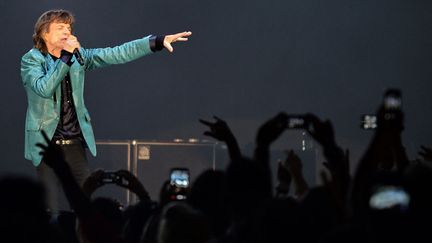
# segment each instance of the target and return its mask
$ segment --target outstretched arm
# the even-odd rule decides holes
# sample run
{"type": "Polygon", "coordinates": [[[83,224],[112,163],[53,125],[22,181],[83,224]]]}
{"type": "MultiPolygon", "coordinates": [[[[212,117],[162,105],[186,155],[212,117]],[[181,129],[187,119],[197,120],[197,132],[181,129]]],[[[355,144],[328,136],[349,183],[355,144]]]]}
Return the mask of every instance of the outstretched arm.
{"type": "Polygon", "coordinates": [[[136,194],[140,200],[141,201],[150,201],[151,199],[148,193],[143,184],[139,181],[137,177],[135,176],[130,172],[126,170],[119,170],[115,173],[118,175],[123,179],[116,184],[119,186],[125,188],[136,194]]]}
{"type": "Polygon", "coordinates": [[[287,114],[281,112],[274,117],[269,120],[260,127],[257,134],[256,139],[256,147],[254,153],[254,158],[258,161],[268,166],[270,157],[270,146],[285,130],[287,126],[288,118],[287,114]]]}
{"type": "Polygon", "coordinates": [[[325,121],[321,121],[318,117],[312,114],[307,114],[306,118],[308,125],[307,132],[322,146],[324,155],[328,161],[324,164],[332,175],[333,179],[338,180],[343,189],[344,194],[348,188],[348,184],[350,180],[349,167],[349,162],[344,152],[337,144],[335,138],[334,130],[332,125],[329,120],[325,121]]]}
{"type": "Polygon", "coordinates": [[[263,172],[264,172],[262,180],[263,186],[266,189],[263,196],[272,196],[272,183],[270,165],[270,146],[285,130],[287,126],[288,116],[284,113],[281,112],[274,117],[264,123],[258,130],[256,138],[256,147],[254,153],[254,158],[256,162],[263,172]]]}
{"type": "Polygon", "coordinates": [[[86,196],[90,199],[95,191],[102,186],[103,186],[102,180],[104,173],[105,172],[101,169],[99,169],[89,174],[91,175],[87,177],[83,184],[82,189],[86,196]]]}
{"type": "Polygon", "coordinates": [[[371,178],[376,173],[380,171],[385,171],[389,172],[402,173],[408,164],[409,162],[404,148],[402,144],[401,135],[403,128],[403,115],[402,111],[395,111],[390,114],[381,106],[378,110],[377,115],[378,121],[378,125],[373,138],[366,152],[360,160],[355,174],[351,197],[351,201],[354,209],[360,212],[368,207],[368,194],[373,182],[371,178]]]}
{"type": "Polygon", "coordinates": [[[141,39],[134,40],[115,47],[89,49],[81,48],[79,52],[82,52],[85,64],[87,70],[103,67],[110,65],[126,63],[137,59],[144,56],[166,48],[169,52],[173,52],[172,44],[176,42],[182,42],[187,41],[192,32],[188,31],[164,36],[148,36],[141,39]]]}
{"type": "Polygon", "coordinates": [[[306,114],[306,121],[308,125],[307,130],[310,135],[322,146],[324,155],[327,160],[324,165],[329,171],[331,175],[331,180],[323,177],[325,185],[329,188],[332,193],[336,203],[338,204],[342,217],[345,216],[345,208],[349,187],[351,182],[350,171],[348,156],[350,154],[345,154],[343,150],[336,143],[333,127],[330,121],[322,121],[316,116],[312,114],[306,114]]]}
{"type": "Polygon", "coordinates": [[[199,121],[203,124],[209,127],[210,130],[204,132],[204,135],[212,137],[220,141],[225,142],[228,148],[229,155],[232,162],[237,161],[240,159],[241,155],[240,149],[237,141],[235,137],[231,131],[227,123],[223,120],[215,116],[214,115],[214,120],[215,118],[216,122],[212,122],[200,119],[199,121]]]}

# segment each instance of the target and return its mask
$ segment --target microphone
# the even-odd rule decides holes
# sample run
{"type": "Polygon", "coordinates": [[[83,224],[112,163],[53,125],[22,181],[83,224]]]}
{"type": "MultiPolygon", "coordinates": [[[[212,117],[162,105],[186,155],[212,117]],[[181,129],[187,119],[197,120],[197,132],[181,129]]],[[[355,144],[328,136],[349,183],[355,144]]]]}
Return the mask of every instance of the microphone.
{"type": "Polygon", "coordinates": [[[75,56],[79,64],[82,66],[84,65],[84,61],[78,49],[79,48],[75,48],[73,52],[73,53],[75,56]]]}

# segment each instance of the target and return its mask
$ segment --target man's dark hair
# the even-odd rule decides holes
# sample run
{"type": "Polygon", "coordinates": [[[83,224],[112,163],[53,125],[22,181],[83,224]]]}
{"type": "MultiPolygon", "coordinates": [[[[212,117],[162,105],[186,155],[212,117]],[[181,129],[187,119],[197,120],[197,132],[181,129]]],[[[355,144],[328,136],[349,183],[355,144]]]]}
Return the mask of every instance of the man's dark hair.
{"type": "Polygon", "coordinates": [[[44,40],[43,39],[43,34],[48,32],[50,24],[55,22],[58,23],[62,23],[69,24],[72,28],[75,21],[74,17],[72,13],[66,10],[58,9],[60,10],[50,10],[42,14],[38,19],[34,27],[34,33],[32,37],[33,39],[34,47],[38,49],[44,53],[48,53],[48,51],[44,40]]]}

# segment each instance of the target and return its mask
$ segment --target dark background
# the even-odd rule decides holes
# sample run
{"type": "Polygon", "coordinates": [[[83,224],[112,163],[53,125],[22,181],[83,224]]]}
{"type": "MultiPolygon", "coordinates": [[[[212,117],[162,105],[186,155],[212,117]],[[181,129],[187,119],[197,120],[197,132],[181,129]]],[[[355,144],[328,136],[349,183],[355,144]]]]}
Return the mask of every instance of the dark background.
{"type": "MultiPolygon", "coordinates": [[[[432,62],[432,1],[423,0],[328,0],[324,1],[302,0],[251,0],[245,1],[173,0],[76,0],[72,1],[56,0],[24,0],[14,1],[0,0],[0,21],[2,28],[0,47],[2,86],[0,101],[2,138],[0,170],[2,174],[12,172],[33,175],[35,171],[30,162],[23,159],[24,128],[26,97],[20,78],[20,57],[32,47],[31,37],[35,21],[44,11],[55,8],[68,9],[76,15],[75,30],[81,45],[87,48],[112,46],[151,34],[168,34],[189,30],[194,32],[188,43],[175,43],[173,55],[165,51],[126,64],[87,72],[85,97],[95,131],[96,139],[127,139],[168,140],[174,138],[203,138],[204,126],[198,123],[199,118],[209,119],[214,114],[226,119],[239,139],[240,144],[249,154],[257,126],[280,111],[291,113],[313,112],[325,119],[331,119],[335,127],[338,142],[344,147],[350,147],[353,167],[367,145],[372,133],[359,129],[360,114],[375,112],[384,91],[388,86],[402,89],[406,116],[406,129],[404,133],[404,142],[412,159],[421,144],[431,144],[432,104],[431,92],[432,62]]],[[[288,131],[274,147],[279,150],[287,147],[299,149],[301,134],[297,131],[288,131]]]]}

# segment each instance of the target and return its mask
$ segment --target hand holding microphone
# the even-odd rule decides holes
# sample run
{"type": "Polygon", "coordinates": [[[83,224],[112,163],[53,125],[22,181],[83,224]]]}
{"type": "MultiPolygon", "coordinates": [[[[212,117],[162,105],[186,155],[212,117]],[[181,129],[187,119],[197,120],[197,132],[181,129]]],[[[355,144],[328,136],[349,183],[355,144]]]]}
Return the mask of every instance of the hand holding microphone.
{"type": "Polygon", "coordinates": [[[82,66],[84,65],[84,61],[78,49],[76,47],[73,52],[79,64],[82,66]]]}
{"type": "Polygon", "coordinates": [[[77,39],[76,36],[72,35],[70,35],[66,40],[63,49],[69,52],[74,54],[77,60],[81,66],[84,65],[84,61],[79,51],[80,47],[80,44],[77,39]]]}

